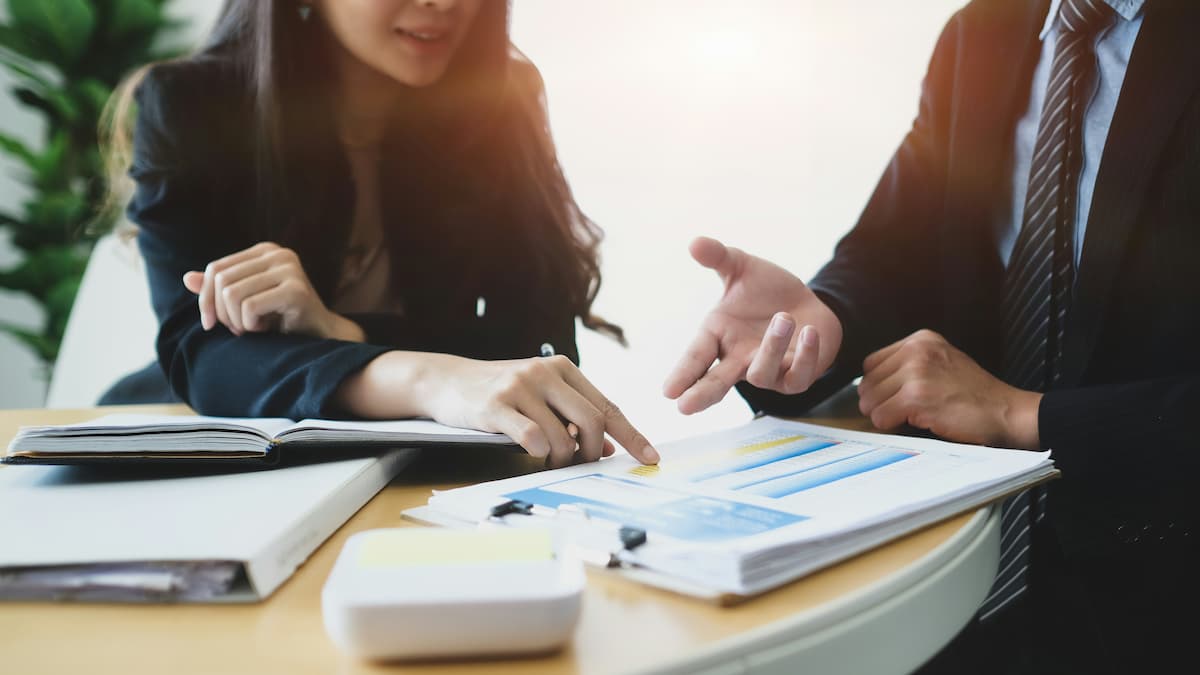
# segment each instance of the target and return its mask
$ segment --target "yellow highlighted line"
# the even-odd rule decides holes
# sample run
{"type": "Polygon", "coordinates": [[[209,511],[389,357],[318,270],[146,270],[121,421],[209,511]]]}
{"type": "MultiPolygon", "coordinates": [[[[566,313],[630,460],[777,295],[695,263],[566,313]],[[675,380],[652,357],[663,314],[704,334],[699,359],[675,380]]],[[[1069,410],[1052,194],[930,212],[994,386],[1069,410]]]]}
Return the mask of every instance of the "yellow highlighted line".
{"type": "MultiPolygon", "coordinates": [[[[715,463],[731,454],[738,455],[745,455],[769,449],[803,440],[807,436],[797,435],[778,439],[774,439],[748,445],[729,450],[723,450],[684,460],[676,460],[668,462],[667,470],[676,472],[683,469],[715,463]]],[[[664,471],[662,465],[642,465],[629,470],[630,474],[645,477],[655,477],[664,471]]]]}
{"type": "Polygon", "coordinates": [[[741,447],[736,450],[737,454],[743,455],[791,443],[807,438],[802,435],[797,435],[784,438],[762,442],[741,447]]]}

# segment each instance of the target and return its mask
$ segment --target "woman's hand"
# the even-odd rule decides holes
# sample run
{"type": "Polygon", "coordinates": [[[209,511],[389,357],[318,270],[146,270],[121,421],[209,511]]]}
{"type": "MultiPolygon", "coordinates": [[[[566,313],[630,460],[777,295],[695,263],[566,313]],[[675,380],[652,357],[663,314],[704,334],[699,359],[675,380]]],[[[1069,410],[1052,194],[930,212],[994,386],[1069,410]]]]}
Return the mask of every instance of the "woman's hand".
{"type": "Polygon", "coordinates": [[[595,461],[614,452],[612,444],[605,438],[606,433],[643,464],[656,464],[660,457],[645,437],[627,420],[620,410],[591,384],[568,358],[561,356],[504,361],[481,361],[451,355],[397,351],[383,354],[345,382],[339,392],[340,404],[355,415],[373,418],[427,417],[452,426],[506,434],[533,456],[545,459],[549,467],[565,466],[578,460],[595,461]]]}
{"type": "Polygon", "coordinates": [[[210,263],[203,272],[194,271],[184,274],[183,283],[192,292],[197,294],[202,326],[209,331],[219,322],[236,335],[252,332],[275,331],[360,342],[366,338],[356,324],[329,310],[324,304],[310,282],[295,251],[267,242],[263,242],[210,263]]]}

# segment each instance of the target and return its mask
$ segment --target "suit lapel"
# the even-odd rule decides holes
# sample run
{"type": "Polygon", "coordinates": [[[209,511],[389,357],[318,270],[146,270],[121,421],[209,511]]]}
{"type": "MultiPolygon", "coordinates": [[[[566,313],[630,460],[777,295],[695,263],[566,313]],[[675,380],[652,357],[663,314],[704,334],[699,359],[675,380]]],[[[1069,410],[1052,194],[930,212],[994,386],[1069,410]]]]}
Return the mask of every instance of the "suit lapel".
{"type": "Polygon", "coordinates": [[[986,366],[998,366],[999,344],[996,307],[1000,296],[1003,270],[994,229],[999,199],[1011,199],[1011,191],[1001,188],[1010,184],[1010,168],[1016,122],[1027,106],[1032,77],[1041,50],[1038,35],[1046,17],[1050,0],[1026,0],[1022,2],[998,2],[987,5],[988,10],[974,15],[973,24],[964,27],[954,92],[946,207],[942,242],[946,305],[943,327],[951,342],[973,353],[986,366]]]}
{"type": "Polygon", "coordinates": [[[1200,3],[1193,0],[1152,0],[1146,3],[1146,13],[1130,60],[1098,172],[1064,343],[1064,386],[1078,385],[1092,354],[1120,270],[1127,242],[1137,221],[1162,151],[1200,80],[1200,41],[1195,33],[1200,25],[1200,3]]]}

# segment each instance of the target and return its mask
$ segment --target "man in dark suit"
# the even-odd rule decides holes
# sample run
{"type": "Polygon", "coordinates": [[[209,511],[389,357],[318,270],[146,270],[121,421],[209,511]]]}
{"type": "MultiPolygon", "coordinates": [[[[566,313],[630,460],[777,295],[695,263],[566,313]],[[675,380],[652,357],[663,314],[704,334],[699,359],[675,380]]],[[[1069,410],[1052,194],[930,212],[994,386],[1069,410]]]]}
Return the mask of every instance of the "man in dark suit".
{"type": "Polygon", "coordinates": [[[833,258],[808,285],[769,262],[705,238],[692,243],[692,256],[721,275],[726,292],[665,386],[686,414],[717,403],[735,384],[755,410],[796,416],[859,376],[860,409],[880,428],[916,427],[952,440],[1026,449],[1050,449],[1064,476],[1051,487],[1004,502],[1000,569],[978,615],[927,668],[928,672],[1150,672],[1185,654],[1197,598],[1200,479],[1200,282],[1193,277],[1200,255],[1200,3],[1193,0],[974,0],[952,18],[935,48],[916,119],[854,229],[839,243],[833,258]]]}

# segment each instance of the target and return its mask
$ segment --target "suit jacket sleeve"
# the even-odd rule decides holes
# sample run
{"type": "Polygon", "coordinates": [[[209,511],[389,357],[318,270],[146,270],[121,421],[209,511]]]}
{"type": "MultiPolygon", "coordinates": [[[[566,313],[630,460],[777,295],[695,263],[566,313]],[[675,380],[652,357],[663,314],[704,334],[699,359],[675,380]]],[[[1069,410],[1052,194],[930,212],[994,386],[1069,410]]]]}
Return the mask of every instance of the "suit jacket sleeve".
{"type": "MultiPolygon", "coordinates": [[[[1200,407],[1200,377],[1188,375],[1116,384],[1052,391],[1045,394],[1039,409],[1039,433],[1042,447],[1053,449],[1056,463],[1065,471],[1070,471],[1080,462],[1079,471],[1098,464],[1111,467],[1128,466],[1129,470],[1144,473],[1147,467],[1157,473],[1165,464],[1154,460],[1179,463],[1179,449],[1195,447],[1195,416],[1200,407]]],[[[1192,467],[1200,463],[1192,460],[1192,467]]]]}
{"type": "Polygon", "coordinates": [[[941,295],[937,224],[946,192],[949,109],[956,61],[959,18],[954,16],[938,41],[922,87],[918,113],[912,127],[893,156],[856,226],[838,243],[833,257],[808,285],[835,312],[843,326],[844,340],[833,367],[803,395],[787,396],[740,383],[737,388],[755,411],[783,415],[801,415],[862,373],[862,361],[868,354],[918,329],[936,325],[936,304],[941,295]]]}
{"type": "Polygon", "coordinates": [[[250,245],[247,223],[231,222],[226,199],[230,198],[229,169],[235,159],[219,156],[226,148],[212,141],[212,120],[198,111],[204,110],[204,88],[178,79],[177,73],[150,70],[137,95],[138,109],[131,174],[137,186],[127,214],[139,227],[138,242],[146,266],[153,306],[160,323],[156,346],[159,362],[175,392],[201,414],[237,416],[272,416],[292,418],[345,416],[334,403],[334,395],[343,380],[386,351],[388,347],[282,334],[252,334],[236,337],[220,325],[209,331],[202,329],[195,296],[182,285],[183,273],[203,269],[209,262],[250,245]]]}

